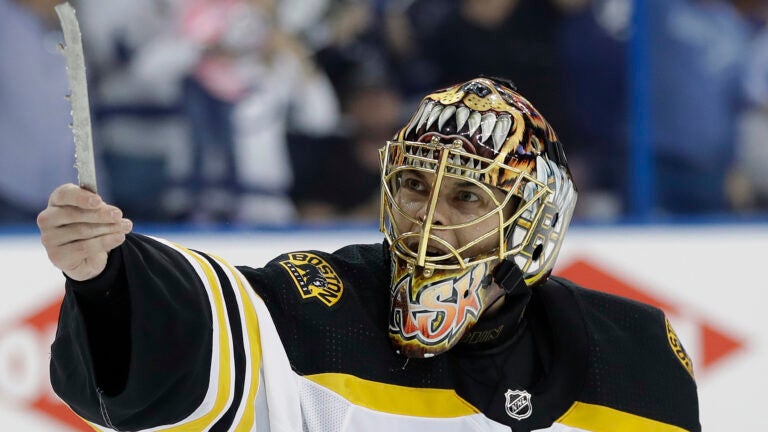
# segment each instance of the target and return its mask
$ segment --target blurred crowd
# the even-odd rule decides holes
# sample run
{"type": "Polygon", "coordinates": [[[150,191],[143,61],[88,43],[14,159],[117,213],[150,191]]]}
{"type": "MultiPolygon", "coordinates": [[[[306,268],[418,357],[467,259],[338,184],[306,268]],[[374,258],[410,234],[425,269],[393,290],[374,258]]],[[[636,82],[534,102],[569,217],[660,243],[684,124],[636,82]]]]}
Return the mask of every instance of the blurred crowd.
{"type": "MultiPolygon", "coordinates": [[[[631,79],[638,79],[630,67],[635,2],[630,0],[70,0],[77,10],[85,45],[100,193],[134,220],[148,222],[266,224],[350,222],[375,223],[379,205],[378,150],[408,118],[425,92],[482,74],[510,78],[554,126],[565,146],[580,194],[576,219],[607,221],[627,216],[630,177],[631,79]]],[[[648,139],[653,151],[654,214],[672,215],[768,212],[768,9],[764,0],[644,0],[650,69],[647,78],[651,115],[648,139]]],[[[32,222],[56,184],[76,180],[69,111],[64,60],[56,47],[62,38],[51,0],[0,0],[0,223],[32,222]]]]}

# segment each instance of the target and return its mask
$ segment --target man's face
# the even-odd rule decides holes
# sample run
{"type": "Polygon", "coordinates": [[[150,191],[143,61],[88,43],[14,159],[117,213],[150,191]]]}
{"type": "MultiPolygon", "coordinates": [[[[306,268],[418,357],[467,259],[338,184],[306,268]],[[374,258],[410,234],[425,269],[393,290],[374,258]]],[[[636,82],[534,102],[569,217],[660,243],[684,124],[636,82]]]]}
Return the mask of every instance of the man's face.
{"type": "MultiPolygon", "coordinates": [[[[438,237],[457,249],[500,227],[499,215],[493,215],[468,226],[454,229],[440,229],[441,226],[459,225],[475,221],[498,208],[505,198],[505,191],[490,187],[492,195],[476,183],[458,178],[444,177],[441,184],[432,220],[431,235],[438,237]]],[[[397,179],[394,194],[394,201],[402,209],[405,214],[418,221],[424,221],[427,217],[435,175],[415,170],[404,170],[397,179]]],[[[491,235],[461,253],[463,258],[475,257],[499,247],[499,235],[491,235]]],[[[393,217],[400,231],[418,233],[422,231],[421,224],[410,220],[397,212],[393,212],[393,217]]],[[[448,252],[438,241],[430,241],[427,255],[443,255],[448,252]]],[[[418,250],[417,237],[413,237],[413,242],[406,245],[412,250],[418,250]]],[[[504,212],[504,218],[508,217],[513,210],[509,204],[504,212]]]]}

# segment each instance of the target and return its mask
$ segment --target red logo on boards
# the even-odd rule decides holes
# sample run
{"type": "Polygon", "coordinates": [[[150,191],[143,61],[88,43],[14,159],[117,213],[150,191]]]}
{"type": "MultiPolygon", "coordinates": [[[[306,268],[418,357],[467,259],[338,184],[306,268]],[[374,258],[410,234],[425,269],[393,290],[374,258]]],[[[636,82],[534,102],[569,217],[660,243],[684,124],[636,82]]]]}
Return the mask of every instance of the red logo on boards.
{"type": "Polygon", "coordinates": [[[60,298],[11,326],[4,326],[0,331],[0,396],[9,403],[27,407],[37,411],[75,431],[93,431],[66,406],[54,393],[50,385],[49,371],[50,347],[55,334],[61,302],[60,298]]]}

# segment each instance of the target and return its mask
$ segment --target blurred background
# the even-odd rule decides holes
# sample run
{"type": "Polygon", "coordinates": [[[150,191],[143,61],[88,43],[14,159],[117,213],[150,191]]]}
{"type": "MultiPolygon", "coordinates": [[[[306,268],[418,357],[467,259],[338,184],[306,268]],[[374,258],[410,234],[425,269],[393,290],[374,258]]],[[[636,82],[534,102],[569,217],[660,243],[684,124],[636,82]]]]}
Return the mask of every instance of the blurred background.
{"type": "MultiPolygon", "coordinates": [[[[377,149],[403,124],[426,92],[482,74],[509,77],[554,126],[565,146],[580,193],[576,222],[657,221],[685,218],[755,218],[768,213],[768,150],[762,139],[768,132],[768,8],[763,0],[574,0],[134,0],[75,0],[85,45],[101,193],[137,222],[207,225],[224,223],[237,225],[375,223],[378,208],[377,149]]],[[[74,179],[69,110],[63,95],[68,92],[64,62],[55,45],[62,39],[52,0],[0,0],[0,224],[30,224],[55,186],[74,179]]]]}
{"type": "MultiPolygon", "coordinates": [[[[768,2],[762,0],[72,0],[83,31],[100,193],[137,223],[137,230],[200,243],[193,245],[229,256],[238,264],[259,265],[289,247],[330,249],[349,241],[378,241],[378,149],[404,124],[426,92],[483,74],[510,78],[561,135],[580,195],[574,222],[557,271],[588,285],[653,303],[667,311],[697,365],[705,430],[741,430],[767,426],[756,414],[768,371],[768,326],[758,274],[768,242],[768,2]],[[744,390],[732,397],[734,383],[744,390]]],[[[0,423],[30,430],[82,430],[45,387],[45,366],[29,347],[49,344],[61,291],[61,276],[50,267],[35,235],[34,219],[57,184],[76,181],[64,58],[56,48],[62,37],[52,0],[0,0],[0,259],[6,284],[0,292],[0,423]]]]}

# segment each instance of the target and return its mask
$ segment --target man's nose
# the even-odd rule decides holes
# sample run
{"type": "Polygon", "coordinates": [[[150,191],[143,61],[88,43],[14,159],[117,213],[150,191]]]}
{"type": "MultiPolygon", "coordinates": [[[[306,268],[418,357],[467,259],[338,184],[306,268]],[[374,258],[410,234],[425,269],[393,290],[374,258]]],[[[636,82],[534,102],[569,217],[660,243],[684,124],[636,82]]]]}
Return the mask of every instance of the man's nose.
{"type": "Polygon", "coordinates": [[[431,201],[426,201],[420,206],[416,216],[419,221],[423,224],[429,221],[433,226],[448,225],[448,208],[443,198],[439,196],[430,220],[429,215],[429,210],[431,205],[431,201]]]}

